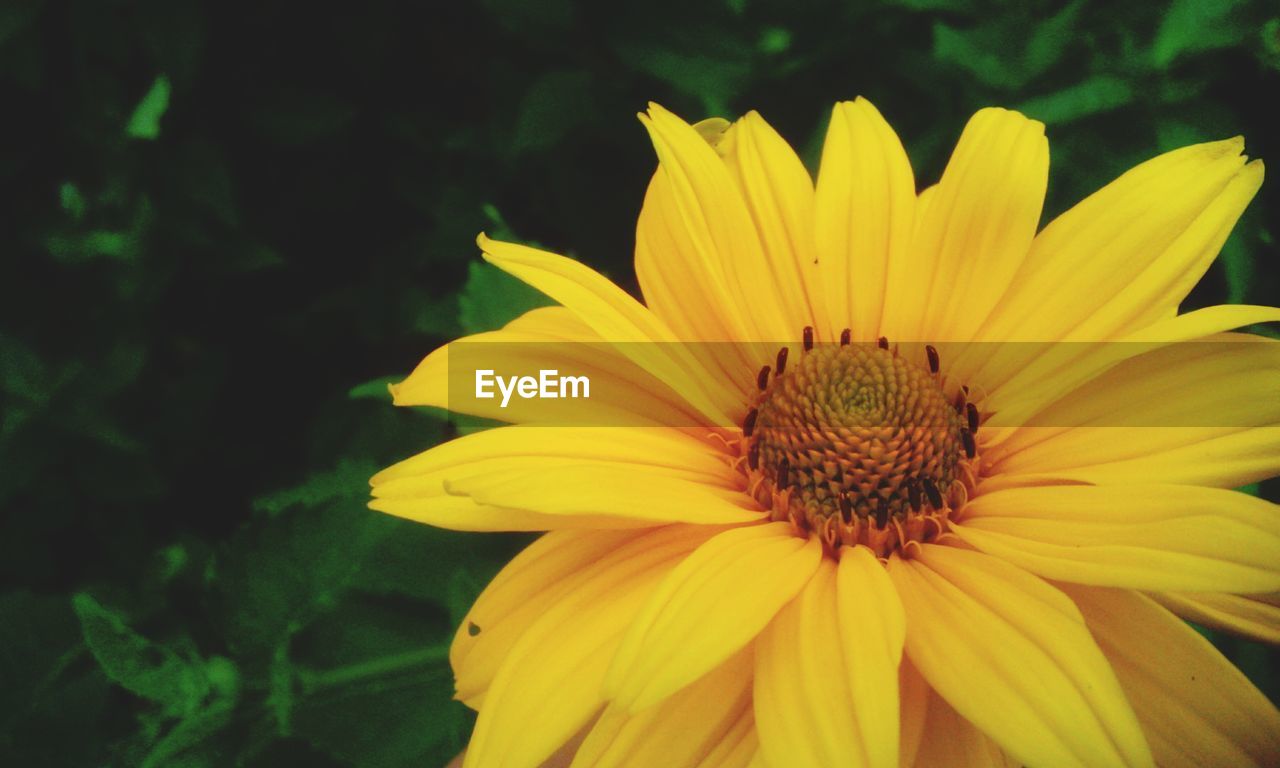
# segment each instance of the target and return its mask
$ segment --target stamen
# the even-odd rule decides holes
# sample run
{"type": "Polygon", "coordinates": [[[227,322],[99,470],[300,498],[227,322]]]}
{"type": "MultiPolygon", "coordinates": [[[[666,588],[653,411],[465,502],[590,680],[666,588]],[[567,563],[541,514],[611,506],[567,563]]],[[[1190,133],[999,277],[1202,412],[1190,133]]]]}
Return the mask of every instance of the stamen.
{"type": "Polygon", "coordinates": [[[889,341],[887,337],[881,336],[878,340],[878,345],[880,349],[885,350],[889,350],[889,341]]]}
{"type": "Polygon", "coordinates": [[[765,365],[760,370],[757,377],[757,385],[759,390],[763,391],[767,388],[769,380],[769,375],[771,370],[770,366],[765,365]]]}
{"type": "Polygon", "coordinates": [[[906,486],[908,494],[909,505],[914,512],[919,512],[922,507],[922,496],[919,482],[915,477],[906,479],[906,486]]]}
{"type": "Polygon", "coordinates": [[[969,459],[973,459],[976,455],[976,443],[973,433],[968,429],[961,429],[961,438],[965,455],[969,459]]]}
{"type": "Polygon", "coordinates": [[[930,478],[927,477],[922,479],[924,491],[932,507],[937,510],[943,509],[943,502],[941,494],[935,482],[930,478]]]}
{"type": "Polygon", "coordinates": [[[838,500],[838,504],[841,517],[844,524],[848,525],[852,524],[853,507],[853,503],[848,494],[841,494],[838,500]]]}
{"type": "Polygon", "coordinates": [[[811,351],[814,345],[813,326],[806,326],[803,330],[803,348],[805,352],[811,351]]]}
{"type": "Polygon", "coordinates": [[[784,457],[780,462],[777,468],[777,488],[782,489],[788,486],[789,475],[790,471],[790,462],[788,458],[784,457]]]}
{"type": "Polygon", "coordinates": [[[882,498],[876,497],[874,501],[874,516],[877,527],[882,529],[887,526],[889,517],[889,509],[882,498]]]}
{"type": "Polygon", "coordinates": [[[940,359],[936,348],[931,345],[926,345],[925,349],[929,368],[931,373],[936,374],[939,372],[940,366],[940,359]]]}
{"type": "Polygon", "coordinates": [[[750,438],[754,430],[758,415],[758,409],[752,408],[745,417],[742,427],[744,438],[750,438]]]}
{"type": "Polygon", "coordinates": [[[747,459],[749,468],[754,471],[759,469],[759,455],[760,451],[758,442],[753,442],[748,450],[747,459]]]}
{"type": "Polygon", "coordinates": [[[782,347],[777,354],[776,363],[776,376],[783,376],[788,356],[788,347],[782,347]]]}
{"type": "Polygon", "coordinates": [[[972,403],[966,403],[966,415],[969,431],[975,433],[977,432],[979,425],[979,413],[976,406],[972,403]]]}
{"type": "Polygon", "coordinates": [[[848,346],[851,341],[851,329],[846,328],[842,330],[840,337],[840,346],[848,346]]]}

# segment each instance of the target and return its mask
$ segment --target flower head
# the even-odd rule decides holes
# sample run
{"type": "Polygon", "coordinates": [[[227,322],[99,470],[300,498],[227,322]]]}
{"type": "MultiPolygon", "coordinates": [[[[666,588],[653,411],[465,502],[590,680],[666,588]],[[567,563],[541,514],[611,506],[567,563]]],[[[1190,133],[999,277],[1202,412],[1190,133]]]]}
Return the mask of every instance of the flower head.
{"type": "MultiPolygon", "coordinates": [[[[643,304],[580,262],[481,236],[484,258],[557,300],[471,342],[501,342],[535,368],[590,371],[597,394],[577,405],[591,426],[548,425],[535,410],[473,400],[467,409],[516,423],[447,442],[375,476],[373,508],[450,529],[548,531],[500,572],[471,609],[451,649],[459,699],[480,711],[466,765],[534,766],[567,748],[575,765],[772,766],[1275,764],[1280,758],[1280,713],[1180,616],[1276,642],[1280,637],[1280,520],[1274,504],[1231,489],[1280,473],[1280,347],[1231,329],[1280,319],[1273,307],[1217,306],[1179,315],[1178,306],[1207,269],[1263,178],[1262,163],[1243,158],[1239,139],[1185,147],[1138,165],[1037,232],[1048,177],[1048,149],[1042,125],[1013,112],[987,108],[970,120],[939,182],[920,192],[900,141],[873,106],[862,99],[834,107],[815,184],[788,145],[757,114],[690,125],[656,105],[641,117],[660,158],[636,230],[636,266],[643,304]]],[[[400,404],[448,406],[449,346],[430,355],[393,393],[400,404]]]]}

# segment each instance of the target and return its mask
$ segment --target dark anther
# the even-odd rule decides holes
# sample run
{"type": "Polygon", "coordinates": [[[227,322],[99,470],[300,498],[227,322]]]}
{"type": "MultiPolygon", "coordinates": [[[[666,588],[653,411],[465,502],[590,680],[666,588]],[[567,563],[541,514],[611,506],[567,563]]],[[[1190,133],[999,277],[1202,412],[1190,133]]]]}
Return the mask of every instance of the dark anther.
{"type": "Polygon", "coordinates": [[[853,507],[852,502],[848,494],[840,494],[838,501],[839,509],[842,520],[846,525],[852,524],[853,507]]]}
{"type": "Polygon", "coordinates": [[[935,482],[929,478],[924,478],[922,481],[924,491],[932,507],[940,511],[943,506],[943,502],[941,494],[935,482]]]}
{"type": "Polygon", "coordinates": [[[759,463],[759,443],[755,441],[748,450],[747,459],[749,468],[754,471],[758,469],[759,463]]]}
{"type": "Polygon", "coordinates": [[[779,464],[777,468],[777,472],[776,483],[779,490],[783,489],[788,485],[790,466],[789,459],[784,457],[779,464]]]}
{"type": "Polygon", "coordinates": [[[931,373],[936,374],[939,372],[940,366],[940,362],[939,355],[935,347],[927,344],[925,349],[929,367],[931,373]]]}
{"type": "Polygon", "coordinates": [[[758,415],[758,410],[754,408],[749,411],[744,420],[742,427],[744,437],[749,438],[753,433],[758,415]]]}
{"type": "Polygon", "coordinates": [[[969,431],[974,433],[978,430],[979,424],[979,414],[976,406],[972,403],[966,403],[966,415],[969,431]]]}
{"type": "Polygon", "coordinates": [[[874,514],[877,527],[884,529],[888,524],[889,511],[887,506],[880,497],[875,498],[875,507],[874,514]]]}
{"type": "Polygon", "coordinates": [[[806,326],[803,330],[803,347],[806,352],[811,351],[814,345],[813,326],[806,326]]]}
{"type": "Polygon", "coordinates": [[[878,345],[880,349],[885,350],[889,350],[889,342],[887,338],[883,336],[878,338],[878,345]]]}
{"type": "Polygon", "coordinates": [[[840,337],[840,345],[845,346],[849,345],[851,341],[851,329],[847,328],[842,330],[840,337]]]}
{"type": "Polygon", "coordinates": [[[906,482],[909,503],[912,510],[916,512],[920,511],[922,504],[922,497],[920,485],[916,478],[909,478],[906,482]]]}
{"type": "Polygon", "coordinates": [[[757,383],[758,389],[762,391],[766,389],[769,381],[769,375],[771,370],[770,366],[767,365],[762,367],[757,377],[757,383]]]}
{"type": "Polygon", "coordinates": [[[776,375],[780,377],[784,373],[788,355],[788,347],[782,347],[777,354],[776,363],[776,375]]]}
{"type": "Polygon", "coordinates": [[[969,395],[970,391],[968,385],[962,385],[961,390],[966,397],[969,395]]]}
{"type": "Polygon", "coordinates": [[[961,429],[961,437],[966,458],[973,459],[976,454],[976,445],[973,433],[967,429],[961,429]]]}

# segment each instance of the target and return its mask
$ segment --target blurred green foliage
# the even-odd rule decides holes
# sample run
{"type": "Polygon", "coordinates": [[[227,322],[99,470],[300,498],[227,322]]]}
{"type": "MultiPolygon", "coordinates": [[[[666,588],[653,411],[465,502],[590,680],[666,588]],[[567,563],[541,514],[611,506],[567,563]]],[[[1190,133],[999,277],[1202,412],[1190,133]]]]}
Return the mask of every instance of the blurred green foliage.
{"type": "MultiPolygon", "coordinates": [[[[1175,145],[1245,133],[1252,156],[1280,157],[1274,97],[1280,90],[1280,11],[1261,0],[1179,0],[1138,4],[906,0],[854,3],[731,0],[719,3],[484,0],[469,4],[366,3],[331,12],[279,2],[239,5],[176,0],[0,3],[0,180],[5,192],[0,324],[0,765],[395,766],[442,764],[463,745],[472,719],[452,696],[446,649],[453,629],[481,586],[527,538],[452,534],[385,517],[364,508],[370,473],[465,428],[434,414],[392,410],[385,387],[448,337],[494,327],[542,299],[475,259],[479,230],[575,252],[630,287],[634,221],[654,160],[633,114],[652,98],[691,119],[758,108],[815,164],[830,102],[860,94],[870,97],[902,133],[923,181],[936,177],[968,114],[986,104],[1012,105],[1048,122],[1053,167],[1048,214],[1056,213],[1138,161],[1175,145]]],[[[1280,304],[1273,241],[1279,195],[1267,184],[1190,305],[1229,300],[1280,304]]],[[[1272,697],[1277,693],[1276,654],[1252,643],[1211,635],[1272,697]]]]}

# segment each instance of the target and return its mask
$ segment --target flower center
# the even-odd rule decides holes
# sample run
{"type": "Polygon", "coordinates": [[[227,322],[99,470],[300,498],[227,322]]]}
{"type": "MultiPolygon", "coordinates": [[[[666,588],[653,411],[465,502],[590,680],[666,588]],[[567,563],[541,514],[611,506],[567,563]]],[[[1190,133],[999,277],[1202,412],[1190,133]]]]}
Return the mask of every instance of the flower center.
{"type": "Polygon", "coordinates": [[[771,382],[769,368],[760,372],[761,396],[744,424],[751,490],[777,520],[791,520],[798,531],[818,534],[833,552],[842,545],[866,544],[881,558],[914,542],[931,541],[946,532],[948,516],[967,500],[976,450],[972,429],[976,429],[977,412],[962,388],[950,399],[944,390],[936,350],[927,346],[924,365],[908,361],[882,339],[879,345],[826,344],[815,346],[807,328],[802,356],[786,369],[787,349],[780,352],[771,382]]]}

